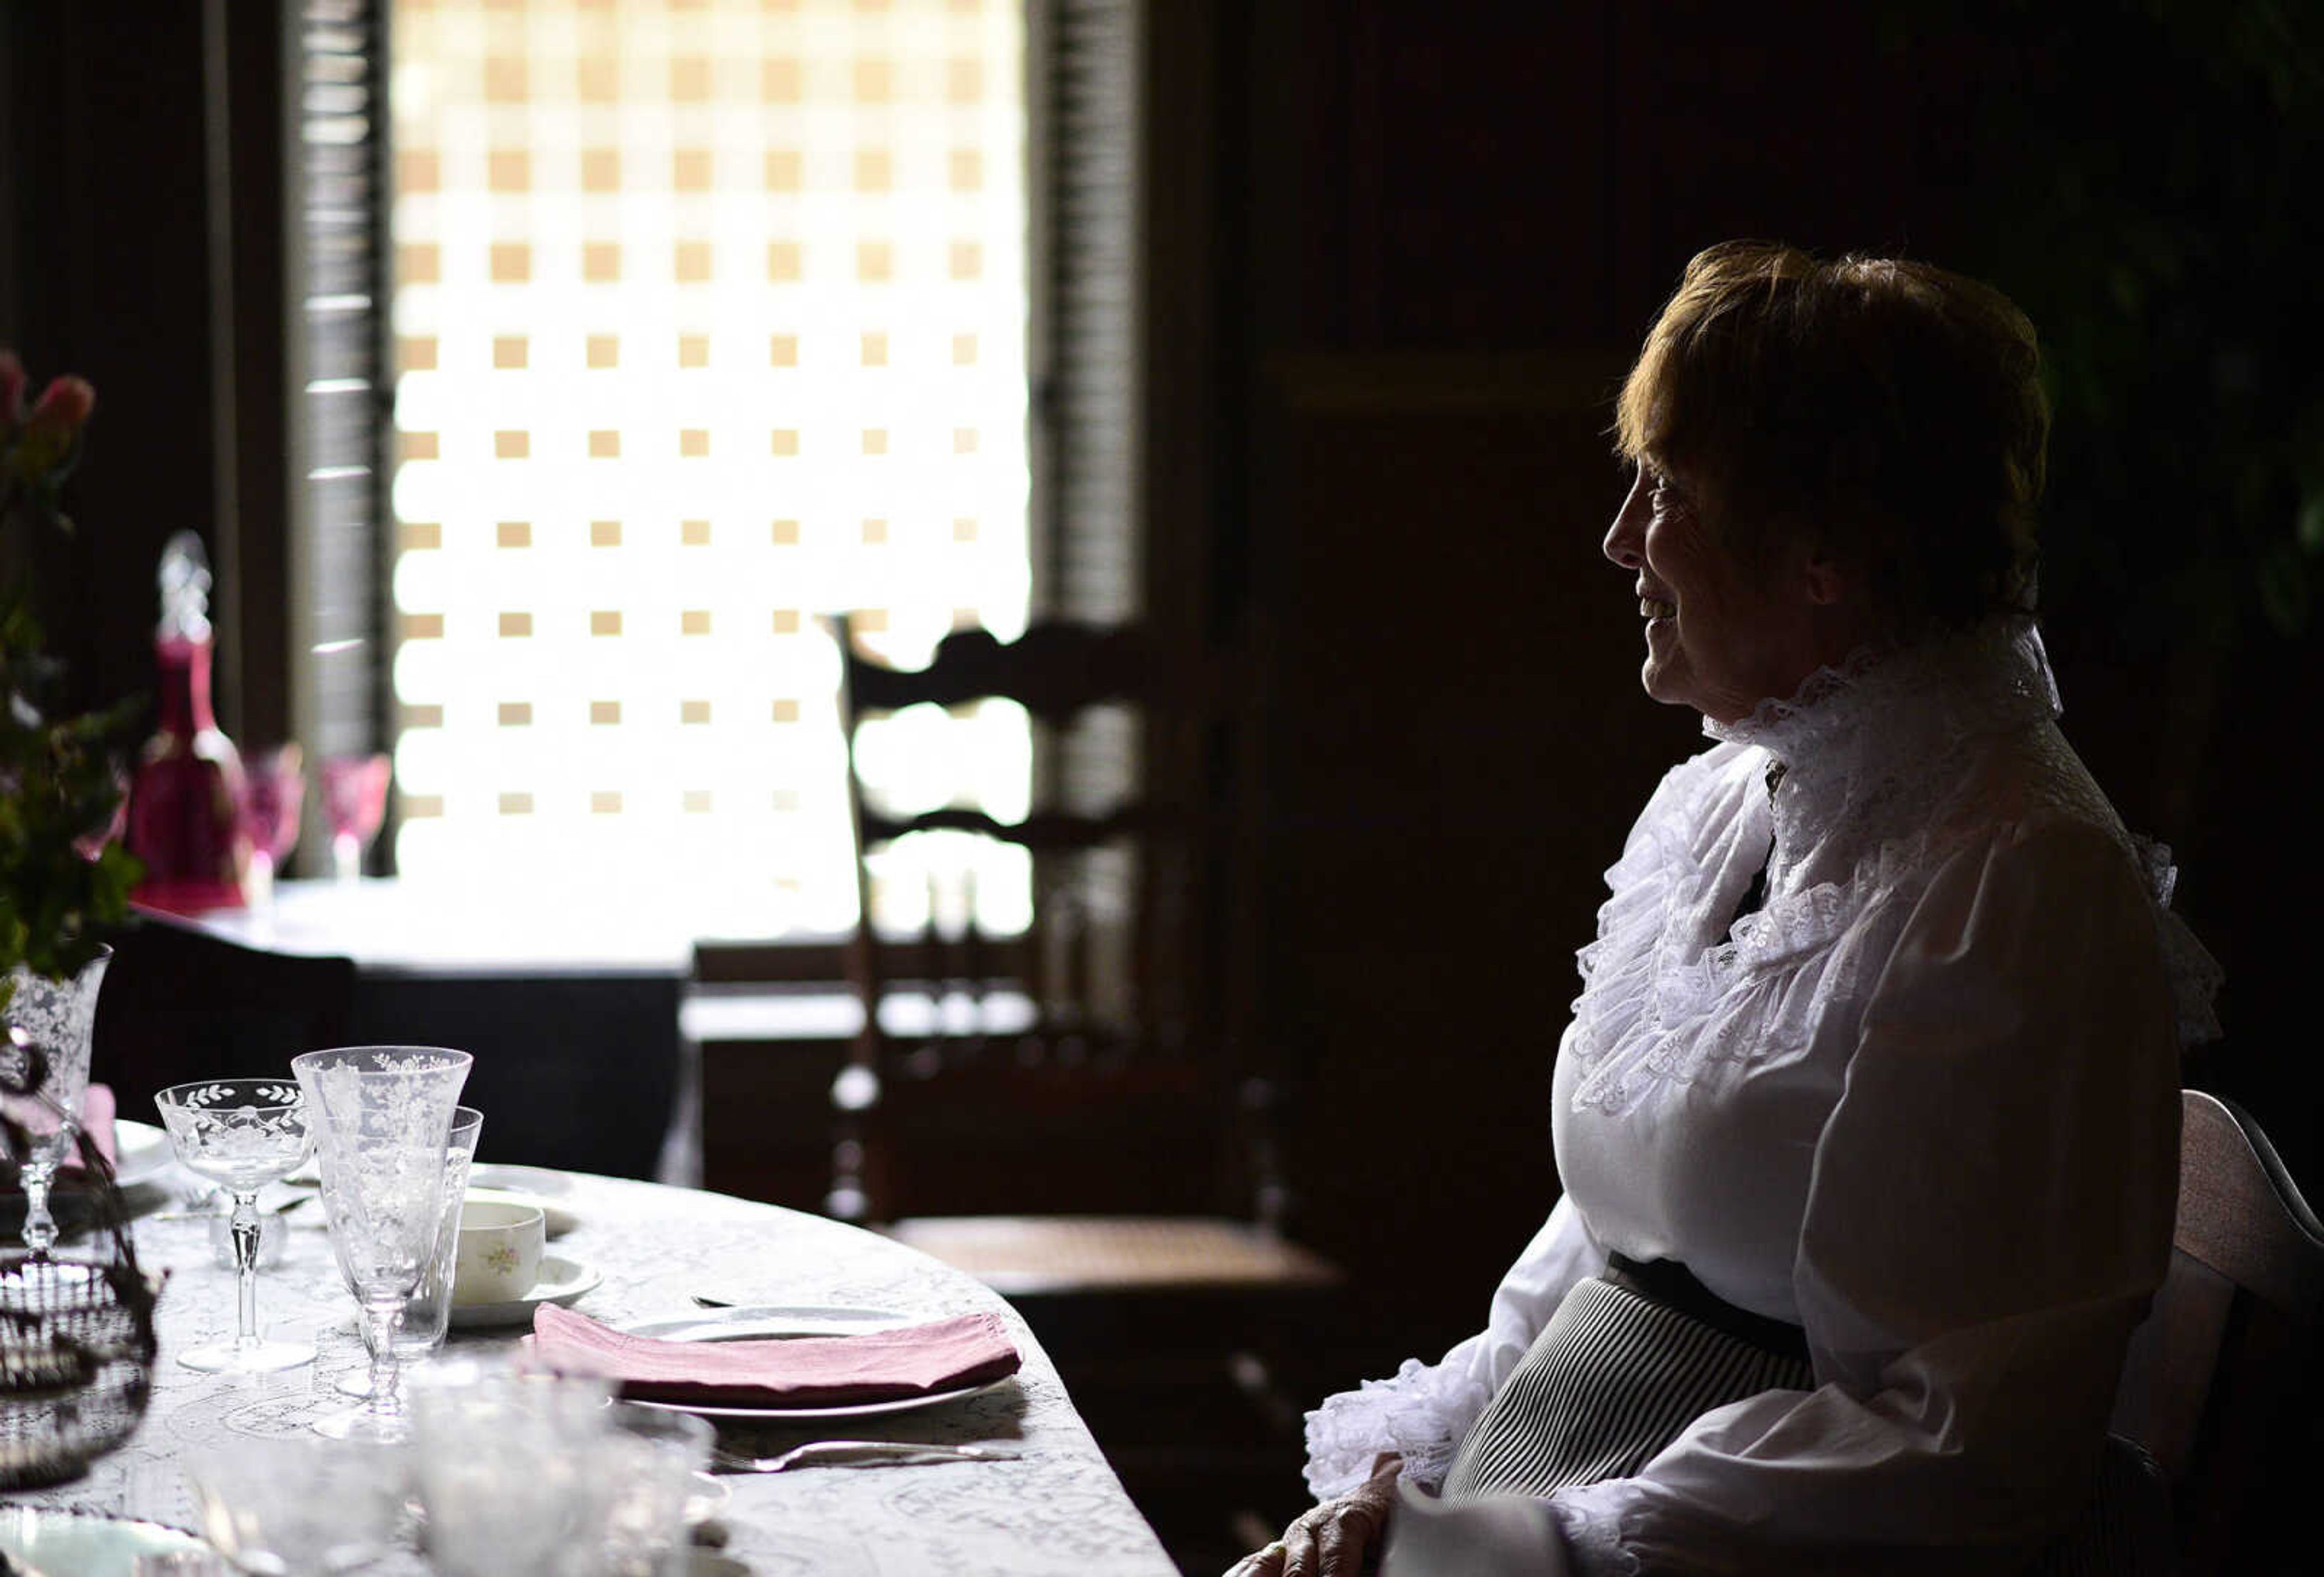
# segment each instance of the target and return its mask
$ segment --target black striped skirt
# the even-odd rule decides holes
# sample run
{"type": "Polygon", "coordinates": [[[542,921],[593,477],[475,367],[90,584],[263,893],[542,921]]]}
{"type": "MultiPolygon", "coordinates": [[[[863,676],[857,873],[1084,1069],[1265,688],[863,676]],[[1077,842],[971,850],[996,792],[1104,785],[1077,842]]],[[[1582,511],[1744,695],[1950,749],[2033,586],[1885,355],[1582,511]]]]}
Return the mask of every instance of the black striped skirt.
{"type": "MultiPolygon", "coordinates": [[[[1463,1440],[1441,1491],[1446,1501],[1500,1495],[1546,1496],[1554,1490],[1635,1475],[1707,1411],[1772,1389],[1809,1390],[1815,1383],[1801,1331],[1726,1305],[1673,1262],[1637,1265],[1618,1257],[1602,1277],[1582,1280],[1567,1296],[1463,1440]]],[[[2166,1577],[2174,1568],[2168,1489],[2151,1458],[2132,1441],[2108,1437],[2093,1495],[2068,1532],[2017,1565],[2029,1577],[2166,1577]]]]}
{"type": "Polygon", "coordinates": [[[1556,1489],[1633,1475],[1698,1417],[1715,1407],[1772,1389],[1812,1389],[1812,1370],[1796,1328],[1761,1321],[1772,1333],[1759,1341],[1652,1296],[1618,1264],[1607,1277],[1577,1283],[1463,1440],[1441,1491],[1448,1500],[1497,1494],[1545,1495],[1556,1489]]]}

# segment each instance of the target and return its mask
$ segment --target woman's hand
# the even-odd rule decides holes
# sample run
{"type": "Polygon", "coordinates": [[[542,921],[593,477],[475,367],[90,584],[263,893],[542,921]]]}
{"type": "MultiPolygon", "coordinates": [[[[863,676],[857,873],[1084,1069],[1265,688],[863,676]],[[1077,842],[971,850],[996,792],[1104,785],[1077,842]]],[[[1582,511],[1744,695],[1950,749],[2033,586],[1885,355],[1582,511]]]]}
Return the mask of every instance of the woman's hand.
{"type": "Polygon", "coordinates": [[[1382,1545],[1401,1468],[1401,1457],[1386,1454],[1375,1462],[1373,1478],[1353,1490],[1314,1507],[1292,1522],[1282,1538],[1242,1559],[1225,1577],[1358,1577],[1382,1545]]]}

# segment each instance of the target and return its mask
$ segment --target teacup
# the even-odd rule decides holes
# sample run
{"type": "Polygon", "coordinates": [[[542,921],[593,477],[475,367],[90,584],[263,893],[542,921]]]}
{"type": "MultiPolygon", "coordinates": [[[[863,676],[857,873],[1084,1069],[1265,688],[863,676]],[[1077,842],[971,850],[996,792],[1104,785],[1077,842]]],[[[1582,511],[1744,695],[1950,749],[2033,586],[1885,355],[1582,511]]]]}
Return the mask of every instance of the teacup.
{"type": "Polygon", "coordinates": [[[512,1302],[526,1297],[538,1280],[546,1236],[544,1212],[537,1205],[470,1200],[460,1210],[451,1300],[456,1305],[512,1302]]]}

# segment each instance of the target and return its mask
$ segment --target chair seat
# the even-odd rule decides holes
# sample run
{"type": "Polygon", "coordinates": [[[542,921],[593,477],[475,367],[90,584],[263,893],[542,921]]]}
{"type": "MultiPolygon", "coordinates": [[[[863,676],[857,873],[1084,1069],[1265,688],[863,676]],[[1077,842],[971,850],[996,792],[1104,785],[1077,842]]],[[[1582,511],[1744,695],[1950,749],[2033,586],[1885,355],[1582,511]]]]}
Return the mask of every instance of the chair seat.
{"type": "Polygon", "coordinates": [[[885,1234],[982,1280],[1006,1297],[1092,1291],[1252,1290],[1328,1286],[1342,1279],[1333,1264],[1260,1227],[1222,1217],[1028,1216],[907,1217],[881,1229],[885,1234]]]}

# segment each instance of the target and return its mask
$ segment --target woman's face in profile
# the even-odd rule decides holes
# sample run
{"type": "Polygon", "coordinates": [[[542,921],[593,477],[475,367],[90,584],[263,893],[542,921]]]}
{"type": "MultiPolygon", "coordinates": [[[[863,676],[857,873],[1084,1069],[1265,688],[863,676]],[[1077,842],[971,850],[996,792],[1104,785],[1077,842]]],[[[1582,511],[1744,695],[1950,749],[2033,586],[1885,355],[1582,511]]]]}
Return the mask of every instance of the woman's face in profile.
{"type": "Polygon", "coordinates": [[[1603,550],[1612,562],[1634,573],[1647,649],[1641,677],[1646,693],[1660,703],[1688,706],[1720,722],[1738,722],[1765,698],[1790,696],[1826,658],[1823,636],[1803,569],[1803,550],[1786,544],[1763,569],[1746,564],[1729,549],[1705,517],[1707,507],[1702,491],[1646,461],[1604,540],[1603,550]]]}

